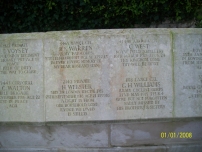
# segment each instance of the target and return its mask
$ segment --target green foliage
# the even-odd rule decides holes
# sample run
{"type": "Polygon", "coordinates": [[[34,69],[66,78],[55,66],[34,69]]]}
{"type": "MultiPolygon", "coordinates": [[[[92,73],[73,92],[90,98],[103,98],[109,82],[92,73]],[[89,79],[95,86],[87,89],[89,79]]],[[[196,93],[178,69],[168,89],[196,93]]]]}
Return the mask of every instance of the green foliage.
{"type": "Polygon", "coordinates": [[[135,24],[144,24],[149,25],[153,22],[158,23],[163,21],[167,19],[175,21],[183,21],[196,19],[199,26],[202,26],[201,0],[0,0],[0,33],[9,33],[32,32],[54,31],[61,30],[93,29],[120,28],[133,28],[135,24]]]}
{"type": "Polygon", "coordinates": [[[200,8],[197,10],[196,10],[195,14],[196,22],[196,26],[202,28],[202,7],[200,8]]]}
{"type": "Polygon", "coordinates": [[[47,0],[46,3],[47,6],[50,10],[56,5],[55,2],[51,1],[52,0],[47,0]]]}

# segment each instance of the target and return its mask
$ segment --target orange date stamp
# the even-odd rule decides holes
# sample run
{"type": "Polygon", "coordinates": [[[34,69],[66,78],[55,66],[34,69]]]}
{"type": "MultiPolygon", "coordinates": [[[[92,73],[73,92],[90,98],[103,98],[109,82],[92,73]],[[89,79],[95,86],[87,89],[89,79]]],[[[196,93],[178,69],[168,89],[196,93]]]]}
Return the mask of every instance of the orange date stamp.
{"type": "Polygon", "coordinates": [[[182,138],[180,139],[185,138],[183,139],[188,138],[192,138],[192,132],[161,132],[160,137],[163,138],[182,138]]]}

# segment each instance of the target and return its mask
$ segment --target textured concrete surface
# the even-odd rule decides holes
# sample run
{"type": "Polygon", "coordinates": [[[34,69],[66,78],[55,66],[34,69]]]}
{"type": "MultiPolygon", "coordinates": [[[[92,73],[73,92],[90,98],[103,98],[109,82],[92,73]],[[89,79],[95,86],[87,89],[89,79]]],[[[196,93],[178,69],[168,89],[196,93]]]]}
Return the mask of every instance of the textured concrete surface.
{"type": "MultiPolygon", "coordinates": [[[[145,147],[141,150],[145,151],[149,147],[153,147],[155,152],[155,148],[162,150],[162,148],[165,149],[165,144],[167,149],[178,149],[182,148],[174,145],[179,145],[188,146],[188,148],[193,149],[194,148],[193,144],[198,145],[198,143],[202,143],[202,120],[187,120],[185,121],[175,121],[171,122],[167,121],[149,122],[139,122],[111,123],[107,122],[100,124],[83,124],[79,123],[75,124],[57,124],[35,125],[0,125],[0,149],[8,149],[10,150],[15,149],[19,149],[23,150],[23,148],[36,150],[37,148],[41,150],[44,148],[55,150],[64,149],[64,150],[73,149],[79,150],[80,149],[90,148],[90,150],[94,150],[98,148],[102,148],[102,150],[106,150],[106,148],[112,148],[113,151],[120,150],[118,147],[122,148],[131,147],[134,149],[137,147],[145,147]],[[178,133],[187,133],[191,133],[192,136],[181,136],[176,137],[178,133]],[[174,138],[174,133],[176,135],[174,138]]],[[[202,147],[198,146],[197,145],[196,150],[199,149],[202,147]]]]}
{"type": "Polygon", "coordinates": [[[106,125],[72,125],[62,126],[58,125],[54,126],[34,126],[19,125],[15,126],[1,126],[0,129],[0,144],[2,148],[31,147],[81,147],[107,147],[108,145],[108,126],[106,125]]]}
{"type": "Polygon", "coordinates": [[[140,123],[120,124],[116,124],[112,125],[111,130],[111,144],[114,146],[126,146],[145,145],[161,145],[171,143],[187,143],[195,141],[202,141],[202,122],[200,121],[189,122],[191,121],[187,122],[162,122],[140,123]]]}
{"type": "Polygon", "coordinates": [[[167,152],[201,152],[202,150],[202,141],[201,143],[195,144],[180,145],[175,145],[167,146],[167,152]]]}

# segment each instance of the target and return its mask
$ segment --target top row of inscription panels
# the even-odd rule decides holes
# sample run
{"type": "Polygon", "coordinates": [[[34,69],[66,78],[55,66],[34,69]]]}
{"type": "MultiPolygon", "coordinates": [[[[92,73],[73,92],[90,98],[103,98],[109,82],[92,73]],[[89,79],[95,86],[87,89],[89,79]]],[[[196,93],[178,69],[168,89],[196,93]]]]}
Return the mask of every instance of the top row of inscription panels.
{"type": "Polygon", "coordinates": [[[12,34],[0,35],[0,121],[5,122],[13,121],[20,122],[69,121],[123,120],[134,119],[165,118],[190,117],[202,117],[202,75],[201,71],[202,53],[202,33],[200,29],[125,29],[123,30],[97,30],[56,32],[21,34],[12,34]]]}

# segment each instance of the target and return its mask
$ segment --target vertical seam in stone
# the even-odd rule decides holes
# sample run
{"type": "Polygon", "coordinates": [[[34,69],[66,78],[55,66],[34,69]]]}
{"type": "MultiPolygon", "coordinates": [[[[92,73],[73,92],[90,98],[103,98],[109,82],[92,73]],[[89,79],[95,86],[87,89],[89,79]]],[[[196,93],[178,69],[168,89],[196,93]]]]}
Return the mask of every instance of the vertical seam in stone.
{"type": "Polygon", "coordinates": [[[170,31],[171,45],[171,56],[172,60],[171,58],[172,62],[172,86],[173,84],[172,88],[173,86],[172,92],[173,90],[173,102],[172,100],[173,104],[172,116],[174,119],[175,115],[175,62],[174,64],[175,60],[174,47],[173,33],[174,32],[170,31]]]}
{"type": "Polygon", "coordinates": [[[112,147],[111,144],[111,125],[113,124],[108,124],[108,147],[112,147]]]}
{"type": "Polygon", "coordinates": [[[42,52],[43,66],[43,102],[44,110],[43,119],[45,123],[46,121],[46,110],[45,97],[45,69],[44,65],[46,64],[44,64],[45,60],[44,62],[45,57],[44,59],[45,54],[44,45],[44,37],[43,35],[42,41],[43,49],[42,47],[42,52]]]}
{"type": "Polygon", "coordinates": [[[168,145],[164,145],[166,152],[170,151],[169,150],[169,146],[168,145]]]}

